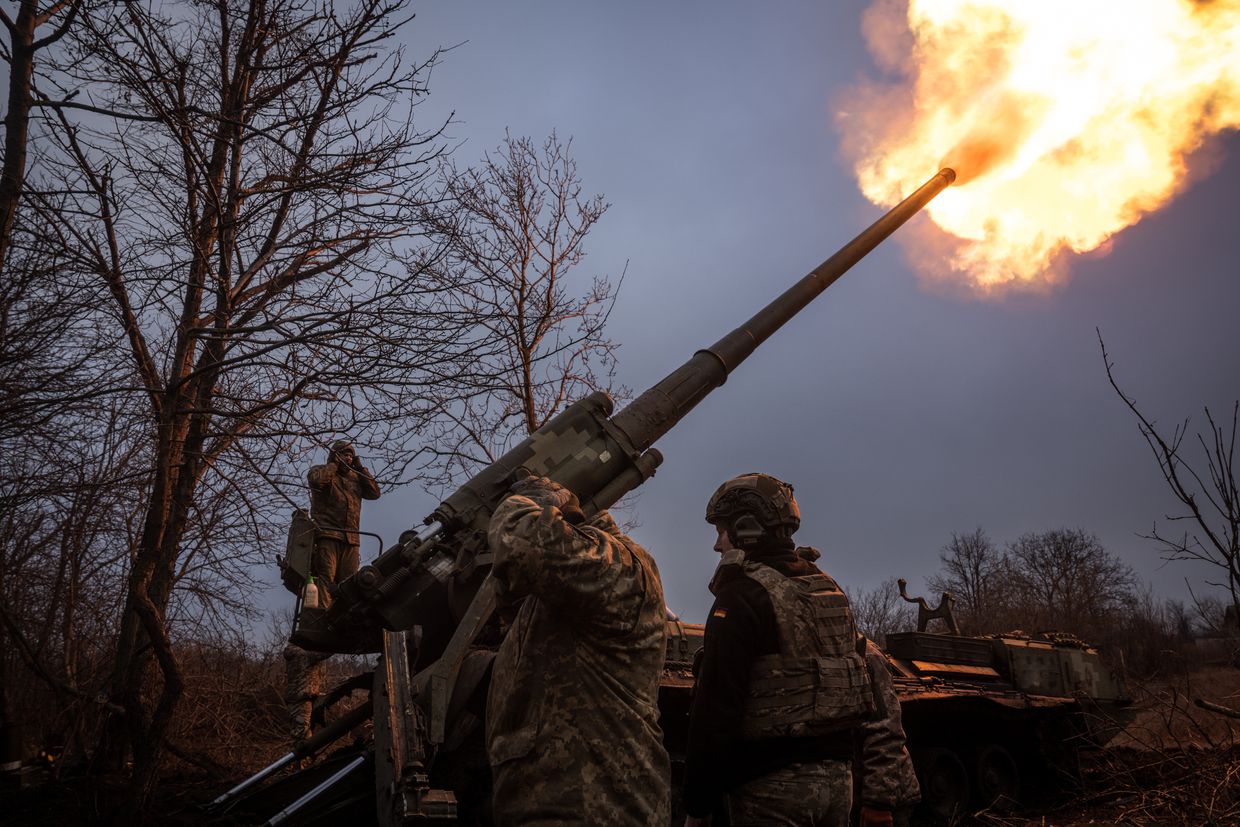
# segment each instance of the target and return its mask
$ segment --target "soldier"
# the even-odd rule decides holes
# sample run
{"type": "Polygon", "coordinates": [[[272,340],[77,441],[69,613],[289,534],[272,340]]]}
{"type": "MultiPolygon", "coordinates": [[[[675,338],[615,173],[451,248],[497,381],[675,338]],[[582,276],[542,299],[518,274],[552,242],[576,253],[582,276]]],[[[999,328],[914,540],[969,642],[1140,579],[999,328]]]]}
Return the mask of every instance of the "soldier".
{"type": "Polygon", "coordinates": [[[488,753],[493,772],[494,822],[500,827],[519,824],[666,825],[669,820],[669,762],[658,721],[657,695],[665,650],[665,608],[659,571],[647,552],[621,532],[605,511],[583,526],[576,496],[547,478],[529,478],[513,485],[513,494],[501,503],[490,522],[489,541],[495,556],[492,570],[501,604],[517,611],[495,661],[487,712],[488,753]]]}
{"type": "Polygon", "coordinates": [[[380,490],[371,473],[362,465],[349,441],[338,440],[332,443],[327,463],[310,468],[308,479],[311,495],[311,517],[315,525],[315,548],[310,571],[319,585],[321,605],[330,605],[330,587],[350,577],[358,571],[360,552],[358,530],[360,522],[361,499],[374,500],[379,498],[380,490]]]}
{"type": "MultiPolygon", "coordinates": [[[[369,470],[362,465],[351,444],[345,440],[336,440],[330,447],[327,464],[313,466],[307,475],[311,496],[311,518],[315,526],[311,573],[316,583],[321,607],[326,608],[332,600],[332,587],[358,571],[360,559],[359,534],[361,499],[374,500],[380,497],[380,490],[369,470]]],[[[286,704],[289,714],[291,736],[295,743],[310,737],[313,702],[321,690],[326,654],[311,652],[290,643],[283,652],[286,663],[286,704]]]]}
{"type": "Polygon", "coordinates": [[[323,663],[329,655],[306,650],[290,642],[282,652],[286,663],[286,682],[285,703],[288,714],[289,734],[294,746],[309,738],[312,733],[311,723],[314,700],[322,690],[324,668],[323,663]]]}
{"type": "Polygon", "coordinates": [[[856,633],[846,597],[833,580],[814,565],[818,551],[796,547],[792,537],[801,522],[792,487],[764,474],[746,474],[724,483],[709,500],[706,518],[719,532],[714,549],[723,556],[709,587],[716,597],[706,625],[703,651],[691,710],[684,791],[687,827],[706,825],[725,797],[733,825],[848,825],[852,800],[854,740],[859,741],[863,774],[861,789],[861,824],[867,827],[892,824],[892,811],[913,804],[920,795],[905,746],[899,706],[882,655],[856,633]]]}

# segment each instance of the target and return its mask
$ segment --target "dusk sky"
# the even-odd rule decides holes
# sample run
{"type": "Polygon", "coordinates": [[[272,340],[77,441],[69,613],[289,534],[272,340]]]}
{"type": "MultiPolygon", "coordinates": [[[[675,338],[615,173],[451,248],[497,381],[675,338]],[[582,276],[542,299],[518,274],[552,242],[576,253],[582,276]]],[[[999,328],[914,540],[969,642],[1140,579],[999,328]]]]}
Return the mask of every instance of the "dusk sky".
{"type": "MultiPolygon", "coordinates": [[[[1116,236],[1109,251],[1072,260],[1070,280],[1049,290],[986,299],[924,282],[909,264],[911,224],[877,250],[764,346],[659,445],[666,462],[640,492],[635,536],[659,561],[669,606],[687,621],[705,621],[714,532],[703,520],[705,501],[722,480],[745,471],[766,471],[794,485],[804,518],[797,540],[823,550],[822,565],[847,588],[872,588],[890,576],[904,576],[920,592],[950,534],[981,526],[1001,545],[1027,532],[1069,527],[1093,532],[1163,596],[1186,597],[1185,577],[1197,588],[1213,572],[1187,563],[1162,564],[1153,543],[1138,537],[1175,507],[1133,419],[1106,382],[1095,327],[1102,331],[1123,387],[1166,428],[1187,417],[1204,426],[1203,405],[1230,419],[1231,404],[1240,394],[1240,235],[1234,198],[1240,191],[1240,138],[1233,132],[1214,144],[1196,182],[1166,207],[1116,236]]],[[[424,126],[455,111],[449,134],[462,167],[511,134],[570,138],[586,191],[604,193],[612,208],[590,235],[579,278],[628,271],[607,334],[620,343],[618,380],[639,392],[746,318],[882,214],[861,195],[834,121],[841,98],[860,76],[876,72],[860,37],[862,2],[521,2],[424,1],[405,37],[410,59],[422,59],[435,46],[455,46],[430,78],[430,96],[420,109],[424,126]]],[[[363,511],[363,527],[390,542],[437,501],[411,486],[393,490],[363,511]]]]}

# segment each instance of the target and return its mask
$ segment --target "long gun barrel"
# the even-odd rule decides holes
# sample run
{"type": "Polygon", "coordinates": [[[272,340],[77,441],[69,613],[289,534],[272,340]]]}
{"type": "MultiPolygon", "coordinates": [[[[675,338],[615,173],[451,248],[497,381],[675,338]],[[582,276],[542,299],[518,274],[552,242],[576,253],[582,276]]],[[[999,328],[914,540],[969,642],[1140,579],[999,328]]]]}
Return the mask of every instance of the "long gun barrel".
{"type": "Polygon", "coordinates": [[[522,470],[550,477],[576,493],[587,516],[607,508],[652,476],[663,456],[651,446],[715,388],[762,343],[955,180],[955,171],[944,169],[734,331],[695,355],[612,417],[612,399],[600,391],[575,402],[444,500],[426,520],[427,530],[406,532],[395,546],[341,584],[328,611],[305,610],[292,640],[307,648],[341,652],[378,652],[383,630],[423,629],[416,665],[424,666],[439,658],[452,640],[454,649],[463,648],[456,624],[467,616],[480,629],[490,614],[476,601],[491,564],[486,535],[491,513],[506,495],[515,474],[522,470]]]}
{"type": "Polygon", "coordinates": [[[636,447],[644,449],[668,431],[711,391],[725,382],[728,375],[760,345],[955,180],[955,170],[945,168],[829,258],[740,326],[708,348],[697,351],[691,359],[641,395],[614,417],[613,424],[625,433],[636,447]]]}

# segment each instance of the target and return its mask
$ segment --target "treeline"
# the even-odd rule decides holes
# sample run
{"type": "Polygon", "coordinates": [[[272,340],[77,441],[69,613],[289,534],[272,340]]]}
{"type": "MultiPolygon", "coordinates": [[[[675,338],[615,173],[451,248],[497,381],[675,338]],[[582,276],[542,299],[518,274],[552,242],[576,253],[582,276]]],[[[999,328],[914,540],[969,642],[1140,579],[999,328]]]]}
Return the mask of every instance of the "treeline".
{"type": "Polygon", "coordinates": [[[575,398],[611,387],[616,348],[603,331],[619,286],[601,272],[583,273],[584,241],[609,204],[584,190],[567,141],[506,136],[478,162],[456,165],[444,121],[426,123],[418,106],[440,51],[413,56],[399,41],[414,19],[407,1],[103,4],[22,2],[17,18],[4,20],[10,68],[0,209],[0,739],[24,753],[54,743],[89,761],[95,773],[125,777],[130,814],[140,813],[169,747],[184,752],[185,717],[196,715],[205,653],[219,653],[218,665],[256,661],[244,640],[262,568],[271,566],[292,507],[305,505],[304,472],[332,439],[347,435],[387,485],[411,481],[442,487],[479,468],[575,398]]]}
{"type": "MultiPolygon", "coordinates": [[[[939,604],[947,592],[953,597],[954,616],[963,634],[984,635],[1018,632],[1026,634],[1058,633],[1071,635],[1098,647],[1113,665],[1139,677],[1193,666],[1209,653],[1198,651],[1193,642],[1204,636],[1235,638],[1238,631],[1227,624],[1227,603],[1213,596],[1187,602],[1160,598],[1148,584],[1143,584],[1130,567],[1103,546],[1095,535],[1080,529],[1064,528],[1025,534],[1000,547],[979,527],[970,532],[954,534],[939,552],[940,569],[926,580],[931,593],[924,596],[931,607],[939,604]]],[[[874,590],[858,590],[853,601],[858,621],[864,632],[880,640],[889,632],[916,629],[916,611],[899,596],[898,585],[893,577],[874,590]]]]}

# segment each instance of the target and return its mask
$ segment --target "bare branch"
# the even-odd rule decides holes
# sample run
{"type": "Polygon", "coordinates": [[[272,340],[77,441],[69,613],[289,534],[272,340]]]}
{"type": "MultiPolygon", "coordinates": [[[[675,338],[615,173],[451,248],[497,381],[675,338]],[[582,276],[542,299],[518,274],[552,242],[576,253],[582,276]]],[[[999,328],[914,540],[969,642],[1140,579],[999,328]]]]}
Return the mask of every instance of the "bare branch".
{"type": "Polygon", "coordinates": [[[1107,377],[1111,386],[1137,420],[1142,435],[1154,456],[1164,480],[1174,497],[1186,509],[1186,513],[1168,515],[1167,520],[1189,522],[1196,530],[1175,540],[1160,534],[1156,525],[1147,537],[1159,542],[1168,560],[1195,560],[1207,563],[1225,571],[1227,577],[1221,586],[1227,589],[1232,604],[1240,612],[1240,489],[1235,471],[1234,458],[1240,414],[1240,399],[1234,403],[1230,431],[1215,420],[1208,407],[1203,411],[1210,430],[1208,438],[1201,432],[1195,433],[1195,441],[1201,450],[1205,465],[1204,474],[1183,457],[1181,448],[1188,431],[1188,419],[1176,426],[1170,438],[1164,438],[1155,425],[1120,388],[1113,374],[1113,366],[1099,331],[1098,337],[1107,377]]]}

